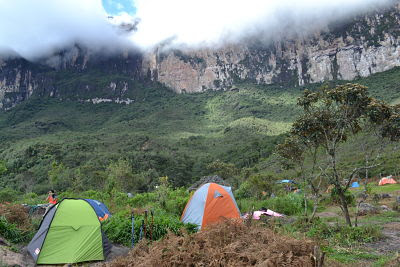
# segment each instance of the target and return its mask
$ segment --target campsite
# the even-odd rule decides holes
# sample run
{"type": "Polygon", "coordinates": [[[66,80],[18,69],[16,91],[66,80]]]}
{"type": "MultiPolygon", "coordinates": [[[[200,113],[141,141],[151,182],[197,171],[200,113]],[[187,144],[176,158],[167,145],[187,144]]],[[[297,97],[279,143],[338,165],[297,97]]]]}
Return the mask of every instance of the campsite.
{"type": "Polygon", "coordinates": [[[400,267],[400,0],[39,0],[0,0],[0,267],[181,267],[290,267],[400,267]]]}
{"type": "MultiPolygon", "coordinates": [[[[23,196],[12,203],[0,205],[0,212],[6,216],[0,222],[0,234],[3,238],[0,253],[0,259],[8,265],[32,266],[35,262],[31,255],[41,255],[38,264],[51,264],[89,262],[89,266],[100,266],[103,261],[106,266],[172,266],[181,262],[212,266],[221,264],[225,266],[239,266],[263,264],[267,266],[318,266],[318,261],[325,260],[325,266],[348,266],[353,263],[365,266],[375,262],[375,266],[397,266],[396,252],[400,249],[400,238],[397,233],[400,228],[400,184],[379,185],[379,180],[371,182],[372,193],[364,203],[371,203],[359,210],[358,227],[348,228],[330,193],[324,193],[324,204],[319,208],[313,223],[308,223],[303,215],[305,207],[310,214],[313,208],[304,206],[304,199],[301,194],[287,190],[277,182],[275,198],[250,198],[234,197],[229,187],[211,183],[202,184],[197,191],[190,192],[185,189],[172,189],[166,183],[152,193],[137,194],[132,196],[115,191],[110,194],[93,191],[88,191],[78,194],[71,192],[60,192],[58,208],[53,207],[43,219],[40,209],[32,210],[44,197],[23,196]],[[37,245],[44,237],[42,228],[48,231],[47,244],[37,245]],[[257,214],[251,221],[250,216],[239,217],[246,212],[257,214]],[[203,229],[201,222],[210,222],[210,226],[203,229]],[[30,203],[28,210],[18,203],[30,203]],[[269,207],[268,213],[260,210],[265,207],[269,207]],[[106,220],[100,221],[106,214],[110,214],[106,220]],[[93,219],[93,228],[87,223],[93,219]],[[134,217],[134,226],[132,229],[132,212],[134,217]],[[101,207],[92,210],[90,205],[101,207]],[[98,199],[90,202],[84,199],[98,199]],[[97,234],[89,229],[97,229],[97,234]],[[202,212],[193,212],[201,208],[202,212]],[[71,234],[78,237],[73,240],[71,234]],[[57,256],[57,250],[62,256],[57,256]]],[[[349,191],[355,196],[362,191],[362,187],[355,187],[349,191]]],[[[353,218],[357,210],[356,203],[349,208],[353,218]]],[[[200,182],[215,181],[215,176],[202,178],[200,182]]]]}

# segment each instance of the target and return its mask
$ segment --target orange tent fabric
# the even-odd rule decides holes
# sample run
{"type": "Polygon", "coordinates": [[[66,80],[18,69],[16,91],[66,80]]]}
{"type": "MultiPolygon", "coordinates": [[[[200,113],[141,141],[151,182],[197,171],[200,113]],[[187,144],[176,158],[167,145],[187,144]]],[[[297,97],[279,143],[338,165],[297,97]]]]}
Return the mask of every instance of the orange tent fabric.
{"type": "Polygon", "coordinates": [[[379,182],[379,186],[381,186],[387,184],[397,184],[397,182],[391,177],[386,177],[382,178],[379,182]]]}
{"type": "Polygon", "coordinates": [[[199,188],[193,195],[187,204],[181,218],[184,223],[190,223],[197,224],[200,229],[208,225],[221,221],[225,218],[240,218],[240,213],[230,187],[223,186],[213,183],[207,183],[199,188]]]}

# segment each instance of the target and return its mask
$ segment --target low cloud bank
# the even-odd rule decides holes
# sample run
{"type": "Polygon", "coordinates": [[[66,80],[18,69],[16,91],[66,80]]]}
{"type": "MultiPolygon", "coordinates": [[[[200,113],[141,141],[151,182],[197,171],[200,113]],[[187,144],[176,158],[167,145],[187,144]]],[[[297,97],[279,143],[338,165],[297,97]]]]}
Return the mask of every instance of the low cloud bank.
{"type": "Polygon", "coordinates": [[[394,0],[246,0],[135,0],[136,13],[134,17],[124,13],[112,18],[105,12],[100,0],[0,0],[0,55],[17,55],[33,60],[77,44],[95,51],[117,52],[127,48],[139,47],[143,49],[150,49],[167,40],[172,47],[215,47],[230,42],[239,42],[249,38],[269,39],[296,33],[306,33],[325,26],[329,23],[343,20],[360,13],[390,4],[394,0]],[[122,23],[124,27],[116,27],[122,23]]]}

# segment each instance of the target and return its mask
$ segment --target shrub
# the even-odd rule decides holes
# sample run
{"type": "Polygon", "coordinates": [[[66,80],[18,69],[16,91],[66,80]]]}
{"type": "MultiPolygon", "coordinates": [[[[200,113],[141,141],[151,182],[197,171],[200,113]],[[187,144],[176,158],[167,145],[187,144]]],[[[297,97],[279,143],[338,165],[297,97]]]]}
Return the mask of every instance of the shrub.
{"type": "MultiPolygon", "coordinates": [[[[241,199],[237,200],[241,212],[248,212],[252,210],[252,209],[257,210],[261,209],[262,207],[273,210],[280,213],[287,215],[299,215],[304,213],[305,208],[305,204],[304,197],[299,194],[292,193],[268,199],[264,200],[246,199],[241,199]]],[[[307,211],[312,212],[313,206],[311,202],[307,200],[307,211]]]]}
{"type": "MultiPolygon", "coordinates": [[[[338,194],[336,188],[333,188],[331,191],[330,199],[331,203],[341,205],[341,202],[338,194]]],[[[355,204],[355,198],[353,194],[349,191],[346,191],[345,194],[346,201],[348,205],[354,206],[355,204]]]]}
{"type": "MultiPolygon", "coordinates": [[[[126,246],[130,246],[131,242],[131,214],[127,211],[121,211],[110,218],[104,225],[104,229],[108,237],[112,242],[125,245],[126,246]]],[[[159,210],[157,210],[154,215],[154,222],[152,230],[152,240],[158,240],[164,237],[168,232],[172,232],[180,236],[182,230],[185,229],[189,232],[193,232],[196,230],[196,226],[189,224],[184,224],[180,222],[179,217],[169,215],[159,210]]],[[[135,229],[135,239],[136,243],[139,239],[140,231],[141,224],[144,219],[144,215],[135,215],[135,221],[134,225],[135,229]]],[[[150,233],[151,217],[148,215],[147,232],[146,238],[150,239],[150,233]]]]}
{"type": "Polygon", "coordinates": [[[261,199],[265,195],[271,195],[271,193],[278,191],[279,187],[280,186],[276,184],[275,179],[272,175],[262,175],[258,174],[256,175],[252,175],[244,182],[240,186],[235,192],[236,198],[250,198],[255,197],[261,199]]]}
{"type": "Polygon", "coordinates": [[[0,214],[10,223],[12,223],[18,225],[20,229],[29,229],[31,226],[30,220],[26,209],[21,205],[16,204],[4,205],[0,204],[0,214]]]}
{"type": "Polygon", "coordinates": [[[1,190],[0,191],[0,203],[8,202],[12,202],[17,200],[19,197],[20,193],[10,188],[5,188],[1,190]]]}
{"type": "Polygon", "coordinates": [[[331,226],[316,219],[313,223],[307,233],[307,236],[320,239],[321,240],[327,240],[333,245],[347,246],[349,247],[354,245],[376,241],[382,237],[381,228],[377,227],[373,225],[365,225],[357,227],[343,226],[339,225],[331,226]]]}
{"type": "Polygon", "coordinates": [[[7,220],[4,216],[0,216],[0,236],[4,237],[4,238],[13,243],[23,243],[27,242],[31,240],[34,234],[34,232],[32,231],[22,230],[17,227],[16,224],[11,223],[7,221],[7,220]]]}

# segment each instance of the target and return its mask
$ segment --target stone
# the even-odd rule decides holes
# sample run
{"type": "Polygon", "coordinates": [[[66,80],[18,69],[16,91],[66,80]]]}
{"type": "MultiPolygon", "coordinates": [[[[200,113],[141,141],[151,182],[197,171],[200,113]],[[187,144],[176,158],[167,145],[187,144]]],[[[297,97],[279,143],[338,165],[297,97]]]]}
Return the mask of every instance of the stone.
{"type": "Polygon", "coordinates": [[[400,204],[400,196],[397,196],[396,201],[397,204],[400,204]]]}
{"type": "Polygon", "coordinates": [[[359,207],[358,214],[358,215],[363,216],[369,214],[375,214],[379,212],[378,208],[368,203],[361,203],[359,207]]]}
{"type": "Polygon", "coordinates": [[[6,240],[1,237],[0,238],[0,246],[9,246],[9,244],[6,240]]]}
{"type": "Polygon", "coordinates": [[[380,208],[382,211],[391,211],[391,210],[388,206],[384,205],[381,205],[380,208]]]}
{"type": "Polygon", "coordinates": [[[390,198],[393,196],[391,195],[386,193],[382,193],[381,195],[380,193],[380,197],[381,199],[390,198]]]}
{"type": "Polygon", "coordinates": [[[5,265],[6,266],[22,267],[29,266],[35,266],[26,264],[25,260],[23,255],[12,251],[5,247],[0,247],[0,260],[1,266],[5,265]]]}

